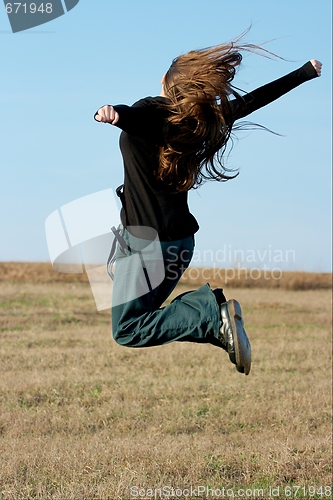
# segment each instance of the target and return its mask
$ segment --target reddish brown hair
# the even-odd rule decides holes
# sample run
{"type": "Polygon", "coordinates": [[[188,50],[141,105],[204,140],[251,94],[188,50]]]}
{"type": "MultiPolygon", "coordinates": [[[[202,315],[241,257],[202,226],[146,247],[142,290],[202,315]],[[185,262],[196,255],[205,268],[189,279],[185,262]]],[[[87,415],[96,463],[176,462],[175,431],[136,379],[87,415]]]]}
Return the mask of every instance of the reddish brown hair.
{"type": "Polygon", "coordinates": [[[241,63],[242,59],[241,51],[261,52],[268,52],[259,46],[238,44],[240,36],[236,41],[204,49],[191,51],[174,59],[165,77],[164,90],[166,96],[169,100],[166,106],[170,113],[165,126],[165,145],[160,150],[159,167],[156,173],[157,178],[172,186],[179,191],[185,191],[199,186],[204,181],[210,179],[225,181],[238,175],[226,175],[227,170],[223,165],[222,158],[232,131],[233,123],[232,109],[229,100],[231,95],[240,101],[242,98],[233,87],[232,83],[237,69],[241,63]]]}

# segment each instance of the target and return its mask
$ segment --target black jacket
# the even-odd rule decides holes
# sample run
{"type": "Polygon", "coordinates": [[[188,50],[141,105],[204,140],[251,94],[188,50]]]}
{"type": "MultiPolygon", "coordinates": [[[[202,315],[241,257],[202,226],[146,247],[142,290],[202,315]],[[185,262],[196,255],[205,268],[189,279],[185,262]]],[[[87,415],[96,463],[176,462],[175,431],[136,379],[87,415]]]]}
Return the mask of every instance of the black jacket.
{"type": "MultiPolygon", "coordinates": [[[[159,148],[163,143],[163,130],[167,111],[161,106],[167,99],[163,97],[147,97],[140,100],[131,106],[121,105],[113,106],[120,116],[116,126],[123,130],[120,136],[120,146],[124,163],[124,171],[123,206],[121,214],[121,220],[125,227],[132,226],[145,226],[153,228],[158,232],[161,241],[171,241],[184,238],[194,234],[199,228],[197,221],[188,209],[188,192],[178,192],[161,181],[156,180],[154,173],[158,165],[158,156],[159,148]]],[[[244,95],[241,101],[234,99],[230,101],[233,107],[233,121],[240,119],[268,104],[303,83],[318,76],[312,64],[308,62],[297,70],[292,72],[287,75],[244,95]]]]}

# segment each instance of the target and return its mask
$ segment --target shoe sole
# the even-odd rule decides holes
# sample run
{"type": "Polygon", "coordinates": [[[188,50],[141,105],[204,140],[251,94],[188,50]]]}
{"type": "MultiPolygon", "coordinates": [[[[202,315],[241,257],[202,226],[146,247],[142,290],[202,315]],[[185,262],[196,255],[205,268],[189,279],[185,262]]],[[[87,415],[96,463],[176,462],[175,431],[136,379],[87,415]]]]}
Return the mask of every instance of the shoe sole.
{"type": "Polygon", "coordinates": [[[241,347],[244,343],[250,345],[250,344],[245,331],[243,327],[241,329],[237,328],[236,319],[242,322],[242,313],[240,304],[236,300],[232,299],[228,301],[228,308],[229,316],[232,327],[232,331],[235,332],[234,338],[234,342],[236,362],[236,367],[239,372],[247,375],[250,373],[251,365],[251,348],[249,354],[247,347],[242,350],[241,347]],[[244,334],[246,338],[244,341],[244,334]]]}

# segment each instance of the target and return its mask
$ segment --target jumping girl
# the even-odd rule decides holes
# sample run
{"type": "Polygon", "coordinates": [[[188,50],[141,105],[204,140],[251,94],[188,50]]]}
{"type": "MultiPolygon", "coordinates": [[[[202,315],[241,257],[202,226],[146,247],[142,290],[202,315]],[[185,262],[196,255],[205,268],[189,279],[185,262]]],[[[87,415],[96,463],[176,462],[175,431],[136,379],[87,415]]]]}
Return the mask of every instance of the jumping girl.
{"type": "Polygon", "coordinates": [[[227,300],[221,288],[212,290],[208,284],[177,297],[167,306],[161,307],[177,284],[182,274],[190,263],[194,248],[194,235],[200,227],[188,207],[188,191],[199,186],[205,180],[225,181],[234,177],[223,165],[223,155],[235,122],[275,100],[299,85],[320,75],[322,64],[316,60],[309,61],[300,68],[281,78],[244,95],[240,95],[231,84],[242,59],[241,51],[266,52],[259,47],[239,44],[234,42],[205,49],[192,51],[176,58],[162,79],[162,91],[160,96],[141,99],[132,106],[120,105],[104,105],[95,114],[95,121],[111,124],[121,129],[120,146],[124,164],[124,183],[119,192],[123,205],[121,213],[123,239],[126,243],[126,250],[118,245],[114,287],[114,297],[142,279],[142,267],[119,273],[120,263],[128,262],[139,242],[154,239],[137,232],[137,228],[152,228],[158,236],[164,263],[164,278],[160,284],[140,296],[128,294],[128,299],[112,302],[112,327],[114,339],[121,345],[131,347],[144,347],[160,345],[175,341],[187,341],[212,344],[225,350],[239,372],[249,375],[251,364],[251,348],[244,326],[241,308],[236,299],[227,300]]]}

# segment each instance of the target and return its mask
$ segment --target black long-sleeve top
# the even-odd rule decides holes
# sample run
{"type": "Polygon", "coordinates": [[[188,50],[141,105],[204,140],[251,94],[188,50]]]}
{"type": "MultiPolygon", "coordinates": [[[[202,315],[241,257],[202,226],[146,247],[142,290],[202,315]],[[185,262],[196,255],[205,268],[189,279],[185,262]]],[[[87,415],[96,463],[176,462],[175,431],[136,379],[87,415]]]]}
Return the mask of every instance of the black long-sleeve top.
{"type": "MultiPolygon", "coordinates": [[[[167,111],[161,104],[166,103],[166,98],[160,97],[147,97],[136,102],[133,106],[119,105],[113,106],[120,116],[116,126],[123,130],[120,136],[120,146],[124,163],[123,207],[121,213],[121,220],[125,226],[147,226],[155,229],[159,235],[160,241],[172,241],[192,235],[199,229],[198,223],[189,210],[188,203],[188,193],[175,191],[175,189],[156,179],[154,173],[158,166],[159,149],[163,144],[164,139],[163,134],[164,124],[167,117],[167,111]]],[[[233,108],[233,121],[240,119],[277,99],[299,85],[318,76],[311,62],[307,62],[305,65],[287,75],[242,96],[241,102],[233,98],[230,102],[233,108]]]]}

